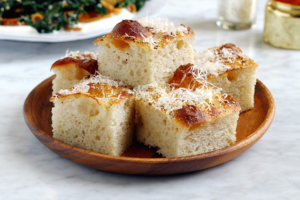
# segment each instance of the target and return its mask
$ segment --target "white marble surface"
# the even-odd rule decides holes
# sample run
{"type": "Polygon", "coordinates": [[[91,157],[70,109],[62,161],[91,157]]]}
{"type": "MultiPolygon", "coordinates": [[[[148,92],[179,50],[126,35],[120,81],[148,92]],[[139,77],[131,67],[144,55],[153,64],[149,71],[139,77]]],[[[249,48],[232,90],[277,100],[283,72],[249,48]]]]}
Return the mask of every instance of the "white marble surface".
{"type": "Polygon", "coordinates": [[[216,14],[216,0],[192,0],[186,1],[172,0],[161,15],[173,21],[184,24],[193,28],[196,34],[195,49],[202,49],[228,42],[234,43],[241,47],[243,51],[254,59],[260,66],[258,77],[270,90],[274,96],[277,108],[273,123],[265,135],[249,150],[234,160],[213,168],[188,174],[170,176],[154,177],[123,175],[94,170],[74,163],[55,154],[38,141],[26,126],[23,117],[23,104],[26,97],[37,84],[53,74],[49,70],[52,63],[63,55],[66,50],[96,50],[92,43],[94,39],[56,44],[0,41],[0,138],[0,199],[10,200],[17,199],[43,200],[62,199],[153,199],[224,199],[300,199],[300,124],[300,110],[297,104],[300,99],[299,91],[300,87],[300,51],[287,50],[275,48],[263,42],[262,35],[263,28],[265,0],[259,2],[258,18],[256,28],[244,31],[224,31],[215,26],[216,14]]]}

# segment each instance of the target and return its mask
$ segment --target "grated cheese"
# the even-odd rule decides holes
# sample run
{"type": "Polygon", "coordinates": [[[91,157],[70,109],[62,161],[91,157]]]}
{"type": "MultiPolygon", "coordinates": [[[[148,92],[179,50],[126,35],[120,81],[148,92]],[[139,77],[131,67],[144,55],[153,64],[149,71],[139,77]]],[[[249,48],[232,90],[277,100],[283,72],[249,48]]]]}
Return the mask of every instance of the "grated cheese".
{"type": "Polygon", "coordinates": [[[142,26],[151,28],[152,33],[157,33],[161,32],[174,37],[177,34],[184,35],[184,33],[188,34],[188,31],[186,27],[179,25],[175,25],[174,23],[170,22],[169,22],[167,18],[163,19],[159,17],[157,18],[149,18],[145,17],[143,18],[138,20],[138,21],[142,26]]]}
{"type": "Polygon", "coordinates": [[[175,110],[181,109],[185,104],[194,105],[206,105],[210,109],[209,103],[213,102],[213,96],[217,95],[219,97],[220,90],[215,90],[206,87],[198,88],[194,91],[192,89],[180,88],[176,89],[172,89],[166,85],[166,88],[155,87],[155,84],[150,84],[145,86],[139,87],[135,90],[137,93],[137,98],[138,100],[142,99],[146,99],[155,109],[160,110],[164,110],[168,114],[175,110]],[[149,88],[153,88],[153,90],[149,90],[149,88]]]}
{"type": "Polygon", "coordinates": [[[139,94],[146,91],[150,89],[154,89],[158,87],[158,84],[155,82],[152,83],[144,85],[140,85],[136,87],[133,89],[135,93],[139,94]]]}
{"type": "Polygon", "coordinates": [[[61,58],[63,58],[70,57],[81,60],[87,60],[92,59],[97,60],[97,53],[93,51],[85,51],[82,53],[81,53],[78,51],[71,51],[67,50],[65,56],[61,58]]]}
{"type": "Polygon", "coordinates": [[[71,89],[61,89],[58,93],[62,95],[67,95],[79,93],[88,94],[90,87],[88,84],[93,83],[107,83],[112,86],[117,87],[121,86],[125,86],[125,83],[115,81],[106,76],[101,75],[99,72],[96,72],[96,74],[91,76],[90,78],[86,79],[85,78],[77,84],[71,89]]]}
{"type": "MultiPolygon", "coordinates": [[[[179,25],[174,25],[174,23],[168,21],[168,19],[156,18],[149,18],[145,17],[137,21],[144,27],[149,27],[153,34],[158,33],[163,33],[164,35],[168,35],[174,37],[178,34],[181,35],[187,34],[188,33],[188,29],[186,27],[179,25]]],[[[153,36],[145,37],[141,32],[140,34],[143,38],[143,42],[144,42],[149,44],[151,49],[155,49],[156,43],[160,42],[160,38],[153,38],[153,36]]]]}
{"type": "Polygon", "coordinates": [[[144,43],[148,43],[149,44],[151,49],[154,49],[155,43],[159,42],[159,40],[158,39],[154,39],[153,36],[150,36],[146,38],[142,33],[139,34],[143,37],[143,41],[144,43]]]}
{"type": "Polygon", "coordinates": [[[235,62],[236,56],[233,52],[232,49],[226,48],[225,47],[221,50],[221,54],[218,54],[218,53],[217,49],[220,47],[215,47],[217,48],[207,49],[203,51],[196,52],[198,51],[194,51],[195,55],[194,60],[194,68],[198,69],[202,71],[206,72],[207,75],[213,75],[218,76],[219,72],[223,72],[232,68],[228,65],[224,64],[225,61],[231,63],[235,62]]]}
{"type": "Polygon", "coordinates": [[[133,36],[129,36],[126,32],[125,35],[127,38],[136,38],[133,36]]]}

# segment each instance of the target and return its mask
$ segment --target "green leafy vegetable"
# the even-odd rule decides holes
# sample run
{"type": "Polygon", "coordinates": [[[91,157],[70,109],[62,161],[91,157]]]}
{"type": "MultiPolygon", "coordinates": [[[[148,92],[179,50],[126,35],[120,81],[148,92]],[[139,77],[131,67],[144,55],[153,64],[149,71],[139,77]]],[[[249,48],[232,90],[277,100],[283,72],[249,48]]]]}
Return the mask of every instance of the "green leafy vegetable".
{"type": "MultiPolygon", "coordinates": [[[[62,28],[71,28],[78,23],[78,18],[80,14],[88,14],[88,12],[94,11],[95,13],[104,15],[108,14],[108,9],[101,4],[99,0],[0,0],[0,20],[4,18],[19,18],[19,22],[24,22],[29,25],[36,29],[40,33],[50,33],[55,30],[59,30],[62,28]],[[33,17],[36,15],[38,17],[33,17]]],[[[125,7],[131,4],[135,4],[137,11],[145,4],[146,0],[124,0],[120,2],[118,0],[115,7],[125,7]]],[[[1,26],[1,20],[0,23],[1,26]]]]}

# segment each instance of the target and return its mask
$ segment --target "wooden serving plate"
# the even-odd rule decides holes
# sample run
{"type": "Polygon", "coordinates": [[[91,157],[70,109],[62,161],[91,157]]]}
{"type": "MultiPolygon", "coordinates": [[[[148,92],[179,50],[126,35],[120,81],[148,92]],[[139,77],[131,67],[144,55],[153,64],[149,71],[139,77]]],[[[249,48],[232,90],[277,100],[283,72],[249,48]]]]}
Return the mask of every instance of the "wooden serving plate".
{"type": "Polygon", "coordinates": [[[202,154],[184,157],[168,158],[163,158],[157,154],[155,148],[149,148],[141,144],[136,142],[120,157],[111,156],[92,152],[74,147],[53,139],[52,135],[51,118],[51,111],[53,104],[49,101],[52,91],[52,81],[55,76],[51,76],[34,88],[27,98],[24,105],[24,117],[27,124],[34,135],[46,146],[57,154],[74,162],[93,168],[105,171],[127,174],[158,175],[163,175],[176,174],[196,171],[212,167],[226,162],[238,156],[247,150],[259,140],[268,129],[274,117],[275,111],[275,104],[272,96],[269,90],[258,79],[255,89],[255,105],[254,109],[248,111],[240,114],[237,127],[237,141],[234,145],[218,150],[202,154]]]}

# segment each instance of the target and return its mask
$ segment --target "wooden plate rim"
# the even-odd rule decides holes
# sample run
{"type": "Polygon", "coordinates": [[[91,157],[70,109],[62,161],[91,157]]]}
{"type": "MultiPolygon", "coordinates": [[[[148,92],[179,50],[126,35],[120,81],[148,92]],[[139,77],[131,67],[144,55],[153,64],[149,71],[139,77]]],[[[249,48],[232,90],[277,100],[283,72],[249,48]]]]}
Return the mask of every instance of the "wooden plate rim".
{"type": "Polygon", "coordinates": [[[114,161],[121,161],[131,163],[153,164],[160,163],[160,164],[167,163],[175,163],[190,162],[192,161],[215,157],[232,152],[254,141],[256,141],[262,137],[271,124],[275,114],[275,103],[273,97],[271,93],[268,89],[261,81],[257,79],[257,83],[262,87],[267,94],[268,101],[269,101],[271,106],[268,110],[266,117],[262,124],[251,134],[244,139],[238,142],[233,145],[214,151],[201,154],[183,157],[163,158],[146,158],[124,157],[120,157],[107,155],[93,152],[71,146],[55,139],[49,135],[39,128],[37,124],[32,120],[31,109],[30,109],[24,105],[30,105],[30,100],[32,96],[34,96],[35,92],[42,84],[55,77],[55,74],[42,82],[33,89],[27,97],[24,104],[23,109],[23,113],[25,121],[28,127],[29,127],[36,137],[39,136],[47,139],[66,149],[71,149],[79,152],[84,154],[88,154],[104,159],[114,161]]]}

